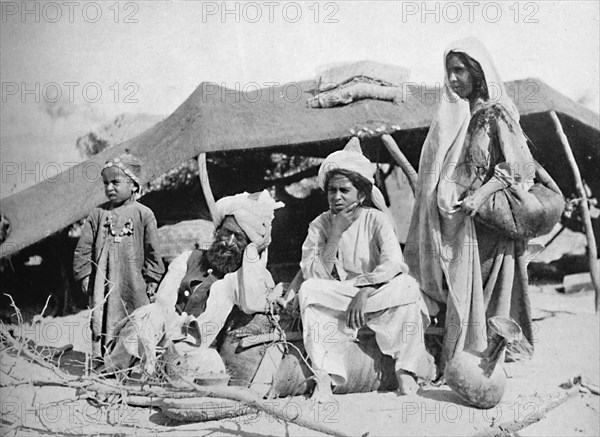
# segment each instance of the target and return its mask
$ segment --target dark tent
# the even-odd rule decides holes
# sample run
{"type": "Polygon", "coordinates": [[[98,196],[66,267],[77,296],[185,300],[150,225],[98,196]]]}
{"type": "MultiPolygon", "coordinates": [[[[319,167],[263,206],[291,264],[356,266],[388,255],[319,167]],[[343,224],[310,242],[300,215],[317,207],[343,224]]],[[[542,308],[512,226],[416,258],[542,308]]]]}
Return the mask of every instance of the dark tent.
{"type": "MultiPolygon", "coordinates": [[[[306,156],[323,156],[342,146],[351,136],[351,129],[369,128],[374,130],[382,126],[400,126],[393,136],[408,159],[417,168],[420,150],[440,99],[439,89],[411,86],[405,88],[404,101],[398,105],[382,101],[364,100],[342,107],[323,109],[308,108],[306,102],[314,82],[298,82],[275,88],[267,88],[245,93],[219,87],[211,83],[202,83],[186,101],[170,116],[139,136],[106,150],[65,172],[2,200],[0,211],[10,223],[10,233],[0,247],[0,257],[7,257],[81,219],[104,200],[100,171],[106,159],[121,154],[126,148],[142,159],[145,167],[143,182],[152,180],[181,163],[204,152],[263,148],[306,156]]],[[[575,192],[574,181],[549,113],[555,110],[562,123],[583,176],[593,193],[600,193],[600,125],[598,115],[583,107],[536,79],[527,79],[507,83],[506,87],[521,113],[521,124],[534,145],[532,153],[555,179],[567,197],[575,192]]],[[[372,159],[391,162],[390,156],[376,137],[362,142],[365,153],[372,159]]]]}

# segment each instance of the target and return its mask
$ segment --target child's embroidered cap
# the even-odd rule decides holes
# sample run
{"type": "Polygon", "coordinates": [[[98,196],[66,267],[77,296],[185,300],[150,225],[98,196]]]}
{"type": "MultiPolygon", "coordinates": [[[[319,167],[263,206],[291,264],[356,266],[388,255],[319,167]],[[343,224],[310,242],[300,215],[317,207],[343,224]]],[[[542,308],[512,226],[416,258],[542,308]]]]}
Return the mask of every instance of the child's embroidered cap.
{"type": "Polygon", "coordinates": [[[139,186],[141,185],[140,180],[141,175],[142,171],[142,167],[141,163],[138,158],[126,152],[120,156],[107,160],[103,168],[104,169],[112,167],[116,167],[120,169],[129,177],[139,186]]]}

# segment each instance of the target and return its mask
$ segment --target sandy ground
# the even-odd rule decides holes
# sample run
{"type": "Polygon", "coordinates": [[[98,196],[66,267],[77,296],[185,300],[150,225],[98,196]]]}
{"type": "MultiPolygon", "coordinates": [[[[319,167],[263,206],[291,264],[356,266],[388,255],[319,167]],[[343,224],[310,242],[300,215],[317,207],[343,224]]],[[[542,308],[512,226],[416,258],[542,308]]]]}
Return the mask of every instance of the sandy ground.
{"type": "MultiPolygon", "coordinates": [[[[477,410],[466,405],[446,386],[424,388],[418,395],[401,397],[392,392],[336,395],[337,402],[316,407],[303,397],[275,400],[273,406],[283,406],[290,417],[298,415],[351,435],[392,436],[513,435],[529,436],[544,435],[599,436],[600,396],[579,392],[578,387],[568,390],[561,388],[560,384],[578,375],[586,375],[597,384],[599,369],[599,318],[594,312],[592,291],[569,295],[556,292],[555,286],[531,286],[531,296],[536,328],[536,354],[530,362],[505,364],[509,380],[503,400],[498,406],[489,410],[477,410]],[[559,404],[545,414],[541,414],[547,406],[559,404]]],[[[3,372],[1,393],[2,435],[37,435],[41,434],[100,435],[104,434],[213,436],[217,435],[256,436],[285,435],[293,436],[316,435],[314,431],[278,421],[263,412],[226,420],[187,424],[176,423],[164,416],[159,408],[138,408],[122,405],[98,408],[83,400],[75,401],[75,389],[59,387],[33,387],[29,384],[5,386],[9,381],[3,372]]],[[[39,343],[56,347],[72,342],[75,351],[84,351],[87,346],[87,310],[78,314],[58,319],[46,318],[34,326],[25,325],[21,333],[39,343]]],[[[0,365],[15,378],[25,380],[55,378],[51,370],[4,353],[0,365]]],[[[63,367],[69,369],[68,359],[63,360],[63,367]]]]}

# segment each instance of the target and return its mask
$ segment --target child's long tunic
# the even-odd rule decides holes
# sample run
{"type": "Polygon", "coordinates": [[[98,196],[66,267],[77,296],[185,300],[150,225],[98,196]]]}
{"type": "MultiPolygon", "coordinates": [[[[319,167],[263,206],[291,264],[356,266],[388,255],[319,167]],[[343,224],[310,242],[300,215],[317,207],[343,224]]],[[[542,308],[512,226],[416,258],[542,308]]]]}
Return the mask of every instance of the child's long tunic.
{"type": "Polygon", "coordinates": [[[94,357],[101,357],[107,344],[114,336],[114,329],[118,322],[136,309],[150,302],[146,294],[146,284],[152,282],[159,282],[164,272],[164,268],[158,248],[157,222],[152,211],[132,198],[119,207],[110,210],[110,204],[104,204],[94,210],[86,220],[74,257],[74,277],[78,282],[89,275],[90,306],[92,310],[91,328],[94,357]],[[132,232],[122,232],[129,220],[132,232]],[[113,233],[111,233],[111,220],[113,233]]]}

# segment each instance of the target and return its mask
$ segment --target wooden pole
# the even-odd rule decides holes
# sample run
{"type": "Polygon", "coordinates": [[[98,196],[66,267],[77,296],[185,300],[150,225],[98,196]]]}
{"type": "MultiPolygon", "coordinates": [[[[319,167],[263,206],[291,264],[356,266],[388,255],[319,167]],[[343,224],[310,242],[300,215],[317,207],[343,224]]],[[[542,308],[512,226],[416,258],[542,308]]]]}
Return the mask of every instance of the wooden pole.
{"type": "Polygon", "coordinates": [[[414,195],[416,193],[417,173],[403,153],[401,151],[399,147],[393,138],[390,134],[383,134],[381,138],[388,151],[400,167],[407,177],[412,190],[414,195]]]}
{"type": "Polygon", "coordinates": [[[581,177],[579,169],[576,162],[570,145],[555,111],[551,111],[550,115],[555,125],[557,133],[562,144],[569,163],[572,169],[574,176],[577,191],[580,198],[580,210],[584,224],[587,242],[587,249],[590,269],[590,273],[595,291],[595,309],[597,313],[600,311],[600,276],[597,258],[597,250],[588,204],[587,195],[581,177]]]}
{"type": "Polygon", "coordinates": [[[210,185],[206,161],[206,153],[202,153],[197,157],[198,165],[198,169],[201,187],[211,216],[212,221],[216,216],[216,203],[210,185]]]}

